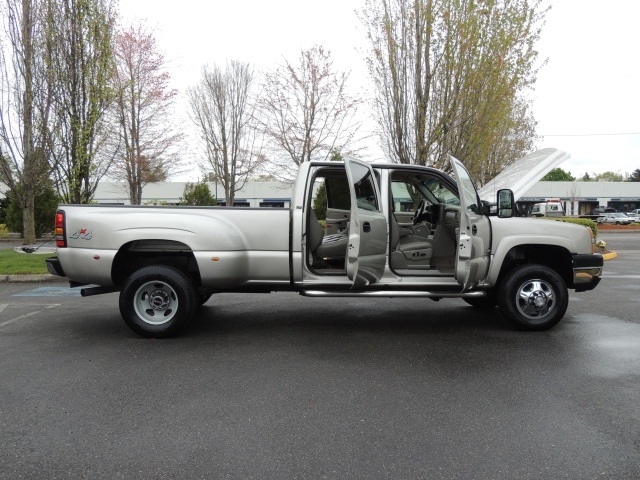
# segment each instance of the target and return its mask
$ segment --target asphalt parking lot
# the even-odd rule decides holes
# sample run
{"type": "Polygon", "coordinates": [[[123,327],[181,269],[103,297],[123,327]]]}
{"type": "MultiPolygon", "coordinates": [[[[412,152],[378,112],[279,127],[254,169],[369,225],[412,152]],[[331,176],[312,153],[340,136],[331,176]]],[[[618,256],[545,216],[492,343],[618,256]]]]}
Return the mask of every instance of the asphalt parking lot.
{"type": "Polygon", "coordinates": [[[640,235],[609,234],[602,236],[619,257],[605,263],[605,277],[596,291],[571,295],[567,316],[554,330],[540,333],[515,332],[503,326],[496,311],[480,313],[458,300],[436,302],[416,299],[312,299],[291,294],[217,295],[208,301],[194,325],[178,339],[149,341],[132,334],[119,317],[116,293],[83,299],[62,284],[2,284],[0,290],[0,478],[435,478],[450,479],[579,478],[640,479],[640,235]]]}

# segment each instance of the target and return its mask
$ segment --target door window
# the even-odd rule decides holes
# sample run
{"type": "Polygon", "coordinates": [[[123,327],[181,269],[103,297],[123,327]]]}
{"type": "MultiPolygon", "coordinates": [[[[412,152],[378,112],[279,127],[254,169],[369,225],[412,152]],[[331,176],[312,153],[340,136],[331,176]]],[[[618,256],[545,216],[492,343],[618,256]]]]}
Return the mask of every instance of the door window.
{"type": "Polygon", "coordinates": [[[354,176],[354,186],[357,204],[357,208],[370,211],[379,211],[380,209],[378,203],[373,177],[370,170],[363,165],[354,162],[351,167],[351,171],[354,176]]]}
{"type": "Polygon", "coordinates": [[[459,175],[459,184],[461,188],[461,192],[460,192],[464,199],[464,203],[466,204],[466,209],[478,214],[479,209],[478,208],[479,202],[477,193],[472,181],[468,173],[465,168],[461,168],[456,171],[459,175]]]}

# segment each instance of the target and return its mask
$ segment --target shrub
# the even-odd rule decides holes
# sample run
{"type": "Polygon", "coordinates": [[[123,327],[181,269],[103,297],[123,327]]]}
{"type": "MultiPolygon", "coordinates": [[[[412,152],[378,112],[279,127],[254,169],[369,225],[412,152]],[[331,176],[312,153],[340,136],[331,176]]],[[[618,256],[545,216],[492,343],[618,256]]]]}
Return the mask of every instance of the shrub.
{"type": "Polygon", "coordinates": [[[5,224],[0,223],[0,239],[3,239],[8,237],[8,230],[5,224]]]}
{"type": "Polygon", "coordinates": [[[8,190],[7,192],[3,192],[5,196],[4,198],[0,199],[0,224],[5,224],[5,228],[6,226],[6,213],[9,206],[11,202],[8,196],[10,192],[8,190]]]}

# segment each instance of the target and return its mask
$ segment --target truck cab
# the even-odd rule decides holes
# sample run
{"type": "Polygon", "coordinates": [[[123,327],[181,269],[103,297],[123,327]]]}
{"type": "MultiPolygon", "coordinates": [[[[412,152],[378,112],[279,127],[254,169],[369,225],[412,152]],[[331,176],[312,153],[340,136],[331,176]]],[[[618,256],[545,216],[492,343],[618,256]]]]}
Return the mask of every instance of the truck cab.
{"type": "Polygon", "coordinates": [[[491,237],[489,218],[480,212],[480,203],[467,172],[461,164],[456,165],[463,187],[461,197],[455,180],[437,169],[393,164],[371,165],[348,157],[344,164],[312,162],[304,166],[301,175],[306,175],[306,190],[296,193],[295,204],[300,206],[294,214],[294,232],[299,230],[300,245],[293,253],[294,284],[307,294],[321,295],[320,290],[324,287],[330,288],[326,295],[334,294],[337,286],[360,292],[366,289],[376,293],[388,289],[403,291],[429,286],[467,290],[482,282],[488,272],[491,237]]]}

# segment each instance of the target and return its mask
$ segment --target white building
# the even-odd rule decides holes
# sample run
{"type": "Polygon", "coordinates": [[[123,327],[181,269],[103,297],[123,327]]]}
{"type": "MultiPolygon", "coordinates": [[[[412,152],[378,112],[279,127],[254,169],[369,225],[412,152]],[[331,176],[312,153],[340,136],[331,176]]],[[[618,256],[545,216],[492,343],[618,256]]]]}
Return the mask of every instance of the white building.
{"type": "Polygon", "coordinates": [[[525,206],[528,212],[534,203],[541,202],[551,199],[556,199],[561,202],[567,215],[579,215],[586,214],[596,207],[612,207],[621,212],[629,211],[640,208],[640,182],[619,182],[539,181],[517,201],[521,206],[525,206]]]}

